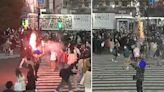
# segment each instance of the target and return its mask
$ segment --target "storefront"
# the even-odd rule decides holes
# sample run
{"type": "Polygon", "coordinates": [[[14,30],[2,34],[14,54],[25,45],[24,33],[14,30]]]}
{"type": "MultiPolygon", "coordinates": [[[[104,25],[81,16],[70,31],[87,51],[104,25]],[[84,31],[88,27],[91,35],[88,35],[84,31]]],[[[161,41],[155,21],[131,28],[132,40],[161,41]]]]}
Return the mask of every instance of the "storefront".
{"type": "Polygon", "coordinates": [[[118,15],[115,17],[116,21],[116,30],[119,31],[123,31],[121,32],[126,31],[124,32],[128,31],[132,31],[135,30],[135,18],[131,16],[123,15],[118,15]]]}
{"type": "Polygon", "coordinates": [[[40,16],[40,28],[43,30],[60,30],[59,28],[61,24],[62,27],[61,30],[71,31],[82,31],[80,30],[90,31],[91,29],[91,16],[89,15],[67,15],[51,14],[44,14],[40,16]],[[61,22],[60,24],[59,26],[59,22],[61,22]]]}

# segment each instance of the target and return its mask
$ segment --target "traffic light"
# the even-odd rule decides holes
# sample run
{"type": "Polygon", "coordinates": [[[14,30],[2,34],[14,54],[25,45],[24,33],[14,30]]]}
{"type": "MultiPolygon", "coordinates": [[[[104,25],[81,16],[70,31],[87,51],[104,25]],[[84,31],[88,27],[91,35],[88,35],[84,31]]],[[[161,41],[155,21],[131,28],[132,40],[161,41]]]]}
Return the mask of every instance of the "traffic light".
{"type": "Polygon", "coordinates": [[[29,24],[27,19],[23,19],[25,20],[22,20],[22,26],[25,28],[27,28],[29,24]]]}
{"type": "Polygon", "coordinates": [[[57,24],[57,26],[58,30],[62,30],[63,28],[63,24],[61,20],[59,20],[57,24]]]}

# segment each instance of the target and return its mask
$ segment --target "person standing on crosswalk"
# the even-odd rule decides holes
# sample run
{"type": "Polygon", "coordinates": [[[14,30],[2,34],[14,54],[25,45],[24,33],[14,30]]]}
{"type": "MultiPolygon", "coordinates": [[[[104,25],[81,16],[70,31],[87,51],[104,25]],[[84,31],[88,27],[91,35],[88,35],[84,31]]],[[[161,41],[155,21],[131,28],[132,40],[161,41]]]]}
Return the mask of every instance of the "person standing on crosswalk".
{"type": "Polygon", "coordinates": [[[34,74],[35,73],[33,69],[32,65],[29,64],[28,67],[27,79],[27,83],[26,88],[27,92],[35,92],[36,86],[36,82],[35,84],[36,78],[34,74]]]}
{"type": "Polygon", "coordinates": [[[137,62],[139,60],[140,54],[140,49],[137,45],[133,50],[134,58],[135,61],[137,62]]]}
{"type": "Polygon", "coordinates": [[[130,61],[130,55],[131,53],[128,47],[126,46],[124,46],[123,55],[125,59],[125,62],[126,70],[129,70],[129,66],[128,62],[130,61]]]}
{"type": "Polygon", "coordinates": [[[55,51],[51,51],[50,60],[50,66],[52,71],[55,71],[57,68],[57,64],[56,66],[57,62],[57,53],[55,51]]]}
{"type": "Polygon", "coordinates": [[[25,79],[24,75],[19,68],[15,70],[17,71],[15,72],[16,74],[16,81],[14,85],[14,91],[19,92],[25,92],[26,90],[26,77],[25,79]]]}
{"type": "Polygon", "coordinates": [[[136,84],[137,92],[143,92],[143,85],[144,77],[145,67],[146,65],[142,63],[141,65],[141,62],[146,62],[141,60],[145,60],[143,59],[140,60],[142,61],[139,61],[136,65],[131,63],[130,64],[136,71],[136,75],[133,76],[133,79],[136,80],[136,84]]]}
{"type": "Polygon", "coordinates": [[[68,66],[70,65],[65,64],[63,69],[60,70],[59,76],[62,78],[60,83],[55,91],[56,92],[62,92],[61,89],[66,83],[68,86],[69,92],[73,92],[72,89],[72,85],[70,80],[70,76],[74,74],[73,70],[72,72],[72,67],[68,66]]]}
{"type": "Polygon", "coordinates": [[[117,60],[116,60],[118,56],[119,52],[119,46],[120,46],[118,41],[116,41],[113,49],[113,53],[114,59],[113,57],[112,62],[117,62],[117,60]]]}
{"type": "Polygon", "coordinates": [[[110,53],[112,53],[113,52],[114,44],[113,40],[111,38],[108,44],[110,48],[110,53]]]}
{"type": "Polygon", "coordinates": [[[83,76],[80,82],[80,84],[85,86],[85,92],[92,92],[91,85],[91,68],[90,66],[83,76]]]}
{"type": "Polygon", "coordinates": [[[74,47],[72,47],[71,49],[70,47],[70,52],[68,54],[68,59],[67,64],[70,65],[78,61],[76,60],[78,59],[76,51],[75,52],[74,47]]]}

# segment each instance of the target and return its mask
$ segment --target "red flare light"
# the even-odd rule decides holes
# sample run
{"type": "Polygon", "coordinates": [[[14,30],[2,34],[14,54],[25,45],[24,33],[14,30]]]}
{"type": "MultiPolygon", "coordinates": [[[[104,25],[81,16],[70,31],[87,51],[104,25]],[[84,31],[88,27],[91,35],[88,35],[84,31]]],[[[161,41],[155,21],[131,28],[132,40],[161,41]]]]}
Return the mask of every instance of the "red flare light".
{"type": "Polygon", "coordinates": [[[37,38],[35,33],[33,32],[30,37],[30,39],[29,43],[32,48],[32,50],[36,50],[36,40],[37,38]]]}

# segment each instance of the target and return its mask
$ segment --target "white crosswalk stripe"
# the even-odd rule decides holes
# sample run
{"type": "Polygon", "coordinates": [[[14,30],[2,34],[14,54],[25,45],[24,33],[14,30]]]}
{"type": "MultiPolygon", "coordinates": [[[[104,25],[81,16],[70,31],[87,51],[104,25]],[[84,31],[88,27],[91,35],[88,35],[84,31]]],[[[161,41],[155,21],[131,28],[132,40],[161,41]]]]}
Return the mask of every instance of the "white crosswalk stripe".
{"type": "MultiPolygon", "coordinates": [[[[61,81],[61,77],[59,77],[59,72],[50,71],[52,70],[50,68],[48,62],[41,62],[39,69],[37,74],[38,76],[36,83],[36,88],[37,92],[55,92],[56,89],[61,81]]],[[[84,87],[80,85],[79,84],[80,89],[77,91],[73,91],[76,92],[84,92],[84,87]]],[[[63,92],[68,92],[68,88],[69,87],[65,86],[62,91],[63,92]]],[[[73,87],[74,89],[74,86],[72,83],[73,87]]]]}
{"type": "MultiPolygon", "coordinates": [[[[93,58],[93,72],[92,76],[93,80],[92,79],[93,87],[93,92],[137,92],[136,89],[136,81],[132,79],[135,74],[135,70],[131,67],[130,67],[129,71],[123,69],[123,58],[119,58],[118,62],[113,62],[111,61],[112,57],[109,55],[94,55],[93,58]]],[[[145,72],[144,85],[143,90],[144,88],[144,92],[164,92],[164,66],[158,67],[160,66],[153,66],[153,65],[149,67],[148,66],[145,72]]]]}

